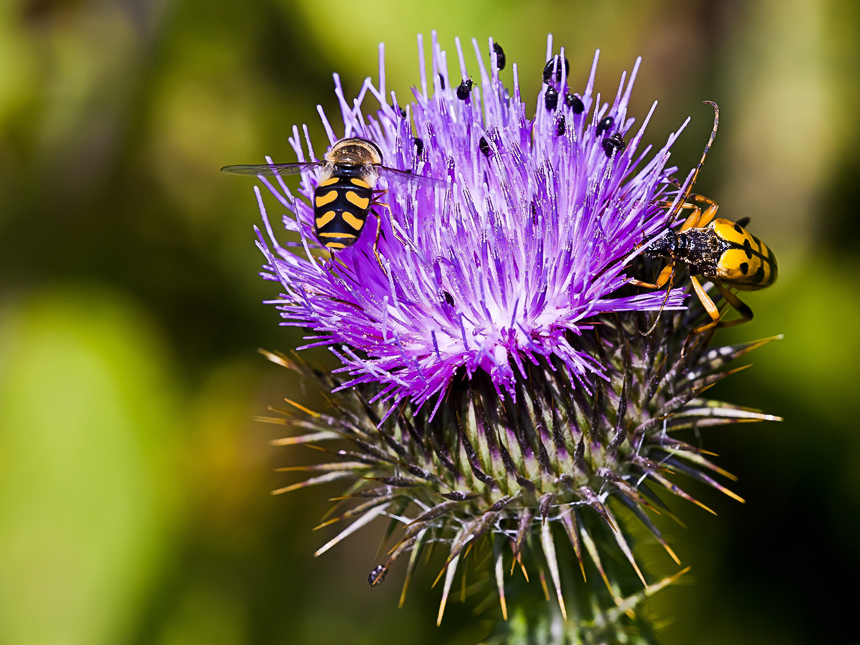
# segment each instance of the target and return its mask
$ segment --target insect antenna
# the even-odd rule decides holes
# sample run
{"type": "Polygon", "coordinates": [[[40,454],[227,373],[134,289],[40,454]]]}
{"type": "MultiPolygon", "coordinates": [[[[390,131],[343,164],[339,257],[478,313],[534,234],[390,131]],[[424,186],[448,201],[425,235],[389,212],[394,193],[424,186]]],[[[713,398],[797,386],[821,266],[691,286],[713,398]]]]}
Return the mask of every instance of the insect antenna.
{"type": "Polygon", "coordinates": [[[708,153],[715,139],[719,123],[719,107],[715,102],[709,101],[705,101],[706,104],[710,105],[714,108],[715,114],[714,124],[708,141],[705,147],[701,158],[689,182],[682,198],[677,203],[677,205],[667,221],[671,222],[677,216],[683,206],[687,201],[708,153]]]}

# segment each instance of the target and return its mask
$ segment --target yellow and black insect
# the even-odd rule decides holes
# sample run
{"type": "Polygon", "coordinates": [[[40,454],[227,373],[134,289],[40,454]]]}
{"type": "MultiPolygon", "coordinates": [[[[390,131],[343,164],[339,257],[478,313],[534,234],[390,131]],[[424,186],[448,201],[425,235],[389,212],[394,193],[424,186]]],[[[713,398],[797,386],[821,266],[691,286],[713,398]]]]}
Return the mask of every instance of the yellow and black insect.
{"type": "Polygon", "coordinates": [[[715,117],[713,129],[700,161],[683,196],[678,201],[670,221],[683,209],[692,209],[692,213],[677,232],[670,230],[650,245],[645,252],[645,256],[670,258],[654,284],[632,279],[631,284],[651,288],[660,288],[673,282],[676,261],[688,264],[693,288],[711,319],[709,323],[694,329],[693,334],[711,329],[719,324],[725,327],[752,320],[753,311],[730,290],[758,290],[769,286],[775,282],[778,274],[777,260],[768,246],[744,229],[750,218],[744,218],[736,222],[716,217],[718,205],[706,197],[690,193],[716,134],[719,123],[719,108],[714,102],[706,102],[714,107],[715,117]],[[700,276],[712,282],[726,302],[740,314],[741,318],[722,324],[720,311],[704,289],[696,276],[700,276]]]}
{"type": "Polygon", "coordinates": [[[381,229],[379,215],[373,207],[388,207],[377,199],[387,191],[374,190],[382,170],[389,176],[399,176],[413,180],[438,183],[435,179],[415,176],[408,172],[385,167],[381,150],[373,142],[358,138],[347,138],[339,141],[325,155],[323,161],[316,162],[282,163],[225,166],[221,170],[226,173],[248,175],[296,174],[315,167],[323,167],[313,199],[314,233],[322,245],[333,252],[351,246],[359,239],[371,209],[377,216],[377,229],[373,252],[379,264],[383,266],[378,253],[378,246],[381,229]]]}

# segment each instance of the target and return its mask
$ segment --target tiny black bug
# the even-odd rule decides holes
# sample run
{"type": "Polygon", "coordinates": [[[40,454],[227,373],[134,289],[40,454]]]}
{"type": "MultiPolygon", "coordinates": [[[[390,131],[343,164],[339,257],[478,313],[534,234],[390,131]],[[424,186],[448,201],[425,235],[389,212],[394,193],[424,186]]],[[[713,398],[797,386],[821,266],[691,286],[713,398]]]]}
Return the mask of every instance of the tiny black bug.
{"type": "Polygon", "coordinates": [[[440,73],[439,72],[438,76],[440,84],[440,87],[443,91],[446,87],[444,76],[440,73]]]}
{"type": "Polygon", "coordinates": [[[596,130],[596,135],[600,136],[611,128],[614,122],[613,117],[607,116],[598,123],[596,130]]]}
{"type": "Polygon", "coordinates": [[[400,116],[405,119],[407,115],[407,112],[405,108],[397,105],[396,104],[392,106],[395,111],[399,112],[400,116]]]}
{"type": "Polygon", "coordinates": [[[421,138],[415,137],[414,136],[413,141],[416,151],[416,156],[421,156],[423,152],[424,148],[424,144],[421,138]]]}
{"type": "Polygon", "coordinates": [[[449,306],[453,307],[455,303],[455,302],[452,295],[448,292],[447,291],[443,291],[442,293],[445,301],[449,306]]]}
{"type": "Polygon", "coordinates": [[[491,151],[489,144],[485,138],[481,137],[479,141],[479,149],[486,157],[490,157],[491,151]]]}
{"type": "Polygon", "coordinates": [[[617,132],[602,141],[602,146],[607,156],[607,157],[611,157],[616,150],[619,154],[626,148],[626,143],[619,132],[617,132]]]}
{"type": "Polygon", "coordinates": [[[493,50],[496,54],[497,68],[500,71],[504,69],[506,65],[506,57],[505,53],[503,49],[499,44],[494,42],[493,45],[493,50]]]}
{"type": "Polygon", "coordinates": [[[557,135],[560,136],[564,135],[566,130],[566,124],[565,119],[563,115],[559,115],[556,127],[557,135]]]}
{"type": "Polygon", "coordinates": [[[553,110],[557,107],[558,103],[558,93],[553,87],[549,87],[546,91],[545,96],[545,106],[547,110],[553,110]]]}
{"type": "Polygon", "coordinates": [[[471,79],[466,79],[461,82],[456,91],[458,99],[465,101],[469,97],[473,83],[471,79]]]}
{"type": "Polygon", "coordinates": [[[580,98],[573,94],[567,93],[564,100],[566,105],[571,108],[574,114],[580,114],[585,110],[584,104],[580,98]]]}
{"type": "Polygon", "coordinates": [[[371,571],[368,577],[368,582],[371,587],[373,587],[383,582],[385,578],[387,571],[382,565],[378,565],[371,571]]]}
{"type": "MultiPolygon", "coordinates": [[[[561,81],[562,77],[562,73],[561,64],[556,62],[559,56],[555,56],[548,61],[543,71],[543,79],[544,83],[549,83],[553,74],[553,68],[555,65],[555,73],[556,81],[561,81]]],[[[565,57],[564,62],[565,75],[569,76],[570,66],[569,60],[565,57]]]]}

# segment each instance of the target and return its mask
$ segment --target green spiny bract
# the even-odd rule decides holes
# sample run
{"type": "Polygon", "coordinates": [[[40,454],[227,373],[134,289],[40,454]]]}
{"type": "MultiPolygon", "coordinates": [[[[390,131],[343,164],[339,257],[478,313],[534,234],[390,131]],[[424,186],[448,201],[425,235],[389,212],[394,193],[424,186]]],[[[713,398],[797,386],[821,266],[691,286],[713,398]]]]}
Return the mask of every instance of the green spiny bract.
{"type": "MultiPolygon", "coordinates": [[[[493,580],[502,612],[507,616],[506,590],[513,569],[520,570],[552,596],[569,636],[569,643],[620,630],[644,636],[631,617],[636,604],[669,582],[649,579],[637,561],[629,527],[638,522],[680,564],[648,514],[667,511],[665,491],[711,511],[683,490],[684,478],[698,480],[742,502],[715,478],[733,478],[704,455],[702,450],[678,438],[681,431],[730,423],[776,419],[768,414],[701,397],[704,390],[740,368],[729,369],[727,363],[770,340],[708,349],[709,336],[691,337],[688,331],[703,312],[699,306],[689,312],[665,312],[650,335],[651,316],[633,312],[603,318],[575,341],[608,368],[607,378],[588,389],[571,381],[560,364],[527,365],[527,376],[516,381],[516,397],[501,396],[483,372],[456,377],[434,419],[426,408],[415,411],[407,403],[381,425],[386,406],[369,402],[376,392],[369,386],[333,394],[334,413],[313,413],[298,405],[278,411],[284,418],[268,419],[303,431],[279,444],[344,445],[329,450],[331,457],[314,466],[283,469],[313,472],[313,476],[276,493],[341,479],[349,486],[343,497],[353,505],[325,524],[354,519],[350,527],[317,551],[318,556],[376,517],[389,517],[390,552],[368,578],[376,585],[398,557],[409,557],[403,595],[423,547],[444,542],[448,549],[438,581],[442,582],[441,620],[452,584],[471,549],[485,580],[493,580]],[[598,573],[583,581],[590,568],[598,573]]],[[[283,355],[267,354],[272,360],[318,381],[323,390],[333,391],[339,383],[333,377],[283,355]]],[[[532,630],[542,622],[526,621],[532,630]]]]}

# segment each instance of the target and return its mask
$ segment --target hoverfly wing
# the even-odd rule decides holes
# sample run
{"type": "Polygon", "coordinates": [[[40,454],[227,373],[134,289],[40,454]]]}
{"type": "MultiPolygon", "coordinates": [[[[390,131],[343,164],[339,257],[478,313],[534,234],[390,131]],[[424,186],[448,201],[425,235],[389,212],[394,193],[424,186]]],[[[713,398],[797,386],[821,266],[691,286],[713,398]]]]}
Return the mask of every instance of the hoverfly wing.
{"type": "Polygon", "coordinates": [[[284,175],[289,175],[298,174],[304,171],[324,165],[324,162],[300,162],[296,163],[282,163],[239,165],[231,165],[225,166],[220,169],[223,173],[250,176],[255,176],[260,175],[273,176],[277,174],[284,175]]]}
{"type": "Polygon", "coordinates": [[[427,176],[414,174],[411,170],[401,170],[383,166],[377,166],[381,176],[384,176],[390,184],[402,185],[407,184],[416,183],[422,186],[437,187],[442,187],[445,183],[443,180],[427,176]]]}

